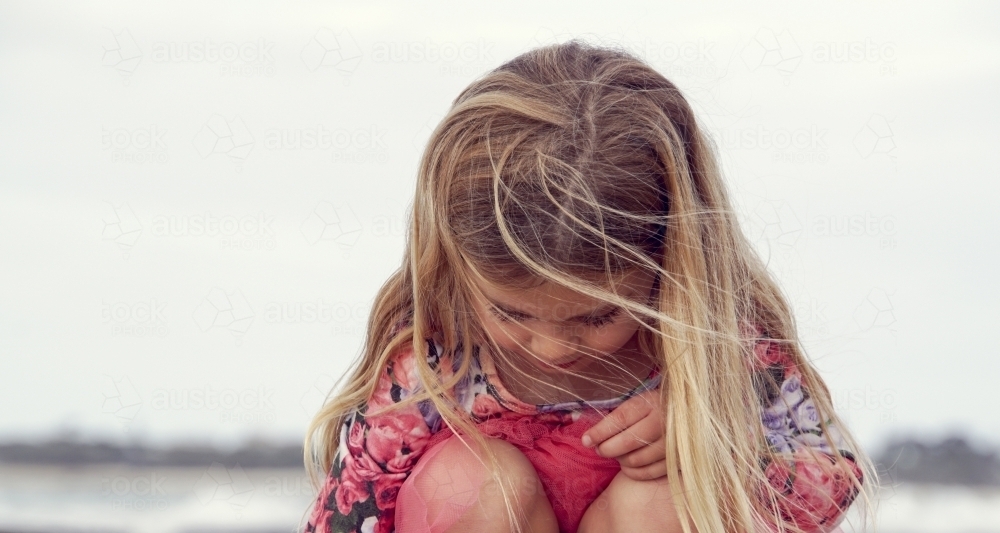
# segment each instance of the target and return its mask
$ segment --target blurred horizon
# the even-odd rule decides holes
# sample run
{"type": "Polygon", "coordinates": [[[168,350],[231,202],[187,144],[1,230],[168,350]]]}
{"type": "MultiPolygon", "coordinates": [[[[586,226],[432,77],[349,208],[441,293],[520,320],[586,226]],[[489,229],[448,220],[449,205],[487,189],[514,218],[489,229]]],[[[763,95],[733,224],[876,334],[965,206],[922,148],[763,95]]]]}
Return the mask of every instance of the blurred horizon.
{"type": "MultiPolygon", "coordinates": [[[[0,531],[78,531],[81,522],[90,530],[147,532],[240,531],[286,531],[297,528],[317,495],[301,465],[302,449],[298,446],[251,445],[225,452],[194,446],[165,450],[51,443],[44,447],[0,445],[0,531]],[[51,514],[54,504],[65,512],[51,514]]],[[[1000,454],[995,450],[983,452],[959,436],[935,443],[904,439],[881,451],[875,459],[881,482],[877,491],[879,527],[887,532],[1000,531],[1000,454]]],[[[851,506],[842,531],[859,531],[859,505],[851,506]]]]}

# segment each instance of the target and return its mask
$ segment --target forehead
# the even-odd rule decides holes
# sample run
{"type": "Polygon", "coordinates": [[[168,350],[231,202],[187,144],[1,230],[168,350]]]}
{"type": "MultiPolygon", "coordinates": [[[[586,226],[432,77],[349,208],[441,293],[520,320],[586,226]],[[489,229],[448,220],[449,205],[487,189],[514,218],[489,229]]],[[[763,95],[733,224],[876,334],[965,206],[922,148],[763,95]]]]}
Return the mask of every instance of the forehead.
{"type": "MultiPolygon", "coordinates": [[[[526,311],[545,309],[555,306],[569,306],[581,309],[595,309],[604,305],[604,301],[554,283],[547,283],[530,289],[506,288],[481,279],[475,281],[478,288],[488,299],[500,304],[526,311]]],[[[647,273],[633,271],[614,279],[614,286],[607,283],[601,285],[605,290],[614,291],[625,297],[629,297],[649,287],[652,276],[647,273]]]]}

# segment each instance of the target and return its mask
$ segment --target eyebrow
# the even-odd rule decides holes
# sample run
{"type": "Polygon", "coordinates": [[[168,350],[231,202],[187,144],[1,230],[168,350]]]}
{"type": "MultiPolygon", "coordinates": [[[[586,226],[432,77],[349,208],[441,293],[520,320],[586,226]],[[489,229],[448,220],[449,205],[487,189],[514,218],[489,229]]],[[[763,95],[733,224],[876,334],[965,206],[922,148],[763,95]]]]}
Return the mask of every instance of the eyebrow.
{"type": "MultiPolygon", "coordinates": [[[[585,319],[593,317],[597,317],[609,314],[620,306],[608,304],[608,306],[598,308],[591,312],[578,315],[569,318],[566,320],[576,320],[585,319]],[[606,307],[608,309],[604,312],[600,312],[606,307]]],[[[512,315],[517,315],[532,319],[537,318],[532,315],[512,309],[507,306],[495,301],[488,299],[488,303],[506,313],[512,315]]]]}

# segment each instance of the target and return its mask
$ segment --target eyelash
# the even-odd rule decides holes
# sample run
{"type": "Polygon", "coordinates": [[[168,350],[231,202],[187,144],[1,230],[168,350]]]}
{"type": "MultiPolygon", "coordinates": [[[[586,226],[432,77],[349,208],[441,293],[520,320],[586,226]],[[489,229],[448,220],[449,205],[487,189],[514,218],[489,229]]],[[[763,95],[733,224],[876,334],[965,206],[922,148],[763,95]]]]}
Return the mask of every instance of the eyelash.
{"type": "MultiPolygon", "coordinates": [[[[589,318],[585,320],[586,324],[592,327],[601,327],[613,321],[621,312],[620,306],[613,309],[613,310],[606,314],[598,317],[589,318]]],[[[507,322],[512,320],[519,321],[524,319],[525,317],[516,313],[505,313],[494,307],[489,308],[497,318],[502,322],[507,322]]]]}

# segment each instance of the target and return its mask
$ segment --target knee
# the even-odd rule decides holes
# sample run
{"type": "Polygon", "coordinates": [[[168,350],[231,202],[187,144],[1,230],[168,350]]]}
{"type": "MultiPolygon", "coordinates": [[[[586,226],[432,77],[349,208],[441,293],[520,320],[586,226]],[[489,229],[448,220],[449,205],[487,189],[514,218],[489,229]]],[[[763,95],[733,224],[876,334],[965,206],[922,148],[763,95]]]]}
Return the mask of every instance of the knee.
{"type": "Polygon", "coordinates": [[[477,498],[485,473],[478,460],[455,436],[445,440],[419,459],[415,467],[400,488],[398,495],[400,503],[414,501],[422,502],[430,509],[459,505],[473,501],[477,498]]]}
{"type": "Polygon", "coordinates": [[[542,485],[530,461],[514,445],[498,439],[488,438],[485,446],[497,457],[503,486],[498,485],[488,471],[489,463],[486,455],[475,449],[476,443],[470,438],[465,439],[468,446],[453,436],[444,441],[430,456],[420,460],[408,479],[403,483],[398,494],[397,513],[410,514],[409,508],[419,507],[412,502],[421,502],[428,523],[451,523],[461,517],[460,523],[467,522],[481,524],[493,521],[506,523],[507,509],[503,499],[504,493],[518,514],[530,514],[537,495],[542,492],[542,485]]]}
{"type": "Polygon", "coordinates": [[[635,480],[628,477],[623,472],[619,472],[595,503],[607,513],[607,522],[613,525],[631,524],[629,531],[651,531],[682,532],[681,521],[677,513],[672,492],[666,476],[655,480],[635,480]]]}
{"type": "Polygon", "coordinates": [[[488,472],[489,464],[486,455],[474,454],[459,442],[454,443],[456,448],[460,448],[467,456],[467,460],[475,462],[482,483],[480,493],[480,499],[498,501],[502,506],[504,494],[516,509],[527,510],[532,506],[538,496],[544,493],[542,484],[535,468],[523,453],[513,445],[500,439],[488,438],[486,442],[487,447],[496,457],[499,469],[496,473],[499,479],[488,472]]]}

